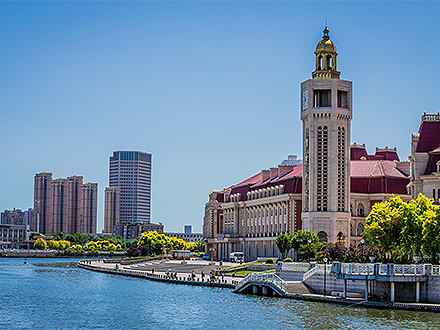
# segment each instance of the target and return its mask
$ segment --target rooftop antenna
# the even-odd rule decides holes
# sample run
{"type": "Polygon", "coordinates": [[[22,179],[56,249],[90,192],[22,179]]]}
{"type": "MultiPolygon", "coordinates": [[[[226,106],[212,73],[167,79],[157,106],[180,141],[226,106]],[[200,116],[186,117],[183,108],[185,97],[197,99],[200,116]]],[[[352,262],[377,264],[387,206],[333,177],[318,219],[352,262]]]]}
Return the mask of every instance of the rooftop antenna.
{"type": "Polygon", "coordinates": [[[327,18],[325,18],[325,27],[329,26],[327,24],[327,18]]]}

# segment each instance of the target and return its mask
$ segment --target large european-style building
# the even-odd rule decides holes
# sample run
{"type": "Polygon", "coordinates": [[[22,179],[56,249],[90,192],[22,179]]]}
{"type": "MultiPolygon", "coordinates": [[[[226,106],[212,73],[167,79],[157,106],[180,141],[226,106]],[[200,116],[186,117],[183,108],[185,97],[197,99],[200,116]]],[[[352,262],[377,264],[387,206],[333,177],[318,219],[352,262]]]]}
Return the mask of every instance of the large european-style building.
{"type": "Polygon", "coordinates": [[[421,192],[438,200],[440,193],[440,120],[438,115],[423,115],[419,133],[413,134],[411,161],[401,162],[395,148],[376,148],[375,155],[369,155],[364,145],[350,144],[352,109],[352,82],[341,79],[337,66],[337,51],[325,28],[322,40],[318,44],[315,52],[316,66],[311,78],[301,84],[301,119],[303,123],[303,164],[295,166],[279,166],[264,170],[243,181],[222,190],[213,190],[205,207],[203,234],[207,251],[212,251],[215,259],[227,259],[230,252],[243,251],[247,261],[261,256],[272,257],[281,257],[274,240],[280,233],[291,234],[300,229],[315,231],[321,241],[340,242],[347,246],[358,245],[365,227],[365,219],[374,204],[387,200],[395,194],[407,202],[421,192]]]}

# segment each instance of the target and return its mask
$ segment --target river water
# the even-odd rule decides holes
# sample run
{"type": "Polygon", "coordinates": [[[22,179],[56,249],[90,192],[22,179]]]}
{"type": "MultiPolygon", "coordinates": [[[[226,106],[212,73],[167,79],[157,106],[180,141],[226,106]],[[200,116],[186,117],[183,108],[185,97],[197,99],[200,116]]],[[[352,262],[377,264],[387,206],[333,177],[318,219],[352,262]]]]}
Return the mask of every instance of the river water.
{"type": "Polygon", "coordinates": [[[377,330],[394,329],[440,329],[440,315],[435,313],[369,309],[358,307],[347,307],[330,304],[298,301],[288,299],[234,294],[229,289],[191,286],[162,283],[89,271],[75,267],[77,259],[28,259],[28,263],[24,264],[23,259],[0,258],[0,329],[198,329],[373,329],[377,330]]]}

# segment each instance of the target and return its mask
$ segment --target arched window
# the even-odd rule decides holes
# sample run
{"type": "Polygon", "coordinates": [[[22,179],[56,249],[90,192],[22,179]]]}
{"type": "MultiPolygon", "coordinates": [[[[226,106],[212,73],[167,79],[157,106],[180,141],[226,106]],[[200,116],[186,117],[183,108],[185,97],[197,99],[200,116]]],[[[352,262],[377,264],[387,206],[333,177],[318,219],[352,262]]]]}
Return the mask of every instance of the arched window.
{"type": "Polygon", "coordinates": [[[357,227],[357,236],[361,236],[364,231],[364,225],[361,223],[359,223],[357,227]]]}
{"type": "Polygon", "coordinates": [[[353,207],[351,203],[350,204],[350,210],[351,216],[355,215],[353,213],[353,207]]]}
{"type": "Polygon", "coordinates": [[[353,227],[353,226],[350,222],[350,236],[354,236],[353,227]]]}
{"type": "Polygon", "coordinates": [[[364,206],[361,202],[360,204],[358,204],[357,212],[357,216],[360,217],[364,217],[365,215],[363,214],[365,214],[364,210],[364,206]]]}
{"type": "Polygon", "coordinates": [[[327,242],[328,240],[328,235],[323,231],[322,231],[318,233],[318,238],[320,242],[327,242]]]}
{"type": "Polygon", "coordinates": [[[318,66],[317,70],[322,70],[323,66],[323,60],[322,56],[319,56],[318,59],[318,66]]]}
{"type": "Polygon", "coordinates": [[[338,243],[342,244],[344,240],[344,236],[342,232],[340,231],[337,235],[337,239],[338,243]]]}
{"type": "Polygon", "coordinates": [[[333,65],[332,61],[332,57],[331,55],[327,55],[327,62],[328,70],[331,70],[333,65]]]}

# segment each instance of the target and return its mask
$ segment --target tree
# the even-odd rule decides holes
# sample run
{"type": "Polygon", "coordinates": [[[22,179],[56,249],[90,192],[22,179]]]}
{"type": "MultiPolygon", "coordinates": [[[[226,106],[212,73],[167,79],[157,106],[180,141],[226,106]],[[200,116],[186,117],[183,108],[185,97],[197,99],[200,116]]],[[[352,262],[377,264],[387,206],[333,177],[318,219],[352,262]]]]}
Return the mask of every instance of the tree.
{"type": "Polygon", "coordinates": [[[283,234],[279,234],[281,235],[278,235],[275,241],[276,244],[282,256],[283,261],[284,260],[291,249],[291,238],[289,235],[283,234]]]}
{"type": "Polygon", "coordinates": [[[309,244],[309,239],[311,244],[319,242],[318,236],[314,232],[308,231],[298,230],[291,238],[291,247],[296,250],[298,250],[302,245],[306,245],[309,244]]]}
{"type": "Polygon", "coordinates": [[[34,248],[37,250],[43,250],[47,249],[47,245],[46,241],[42,238],[38,238],[34,244],[34,248]]]}
{"type": "Polygon", "coordinates": [[[48,245],[49,249],[58,250],[60,246],[59,241],[53,240],[51,240],[48,245]]]}
{"type": "Polygon", "coordinates": [[[66,236],[65,239],[69,241],[73,244],[78,245],[83,245],[88,242],[88,237],[86,234],[76,233],[75,234],[66,236]]]}
{"type": "Polygon", "coordinates": [[[389,201],[375,204],[372,209],[366,220],[366,229],[363,234],[368,245],[375,245],[384,253],[389,254],[392,262],[411,262],[412,256],[421,256],[422,252],[428,254],[433,261],[437,259],[440,251],[439,222],[440,207],[432,204],[432,200],[428,199],[420,193],[416,200],[406,203],[399,197],[392,197],[389,201]]]}

